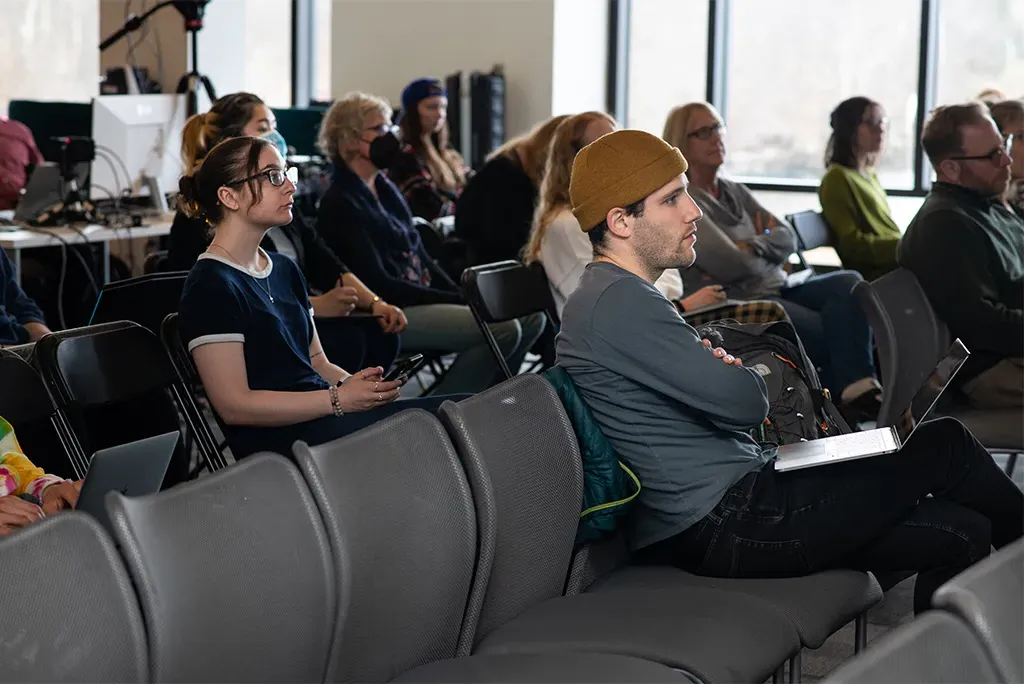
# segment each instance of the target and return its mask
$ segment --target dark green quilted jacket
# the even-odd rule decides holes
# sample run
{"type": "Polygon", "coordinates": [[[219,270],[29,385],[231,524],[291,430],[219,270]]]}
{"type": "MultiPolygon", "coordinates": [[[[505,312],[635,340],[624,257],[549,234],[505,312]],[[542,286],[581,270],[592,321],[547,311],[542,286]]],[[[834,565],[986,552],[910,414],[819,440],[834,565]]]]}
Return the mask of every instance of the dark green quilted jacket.
{"type": "Polygon", "coordinates": [[[561,368],[556,366],[549,369],[542,374],[552,385],[558,394],[576,434],[582,459],[584,474],[584,486],[583,503],[576,538],[577,546],[609,536],[616,531],[630,504],[640,491],[641,485],[634,473],[621,462],[567,373],[561,368]]]}

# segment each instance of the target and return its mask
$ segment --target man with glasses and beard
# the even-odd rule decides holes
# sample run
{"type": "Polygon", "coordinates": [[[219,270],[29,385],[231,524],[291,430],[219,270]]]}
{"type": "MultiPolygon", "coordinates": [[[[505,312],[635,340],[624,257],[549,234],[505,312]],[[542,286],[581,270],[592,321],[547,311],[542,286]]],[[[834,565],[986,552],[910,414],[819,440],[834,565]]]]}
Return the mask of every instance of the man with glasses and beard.
{"type": "Polygon", "coordinates": [[[953,337],[960,337],[973,354],[956,377],[964,394],[977,408],[1010,408],[1024,405],[1024,221],[1000,201],[1010,180],[1012,160],[1008,153],[1013,139],[1004,138],[980,102],[940,107],[934,111],[925,126],[921,142],[936,172],[937,180],[899,246],[898,261],[916,275],[938,316],[947,324],[953,337]]]}

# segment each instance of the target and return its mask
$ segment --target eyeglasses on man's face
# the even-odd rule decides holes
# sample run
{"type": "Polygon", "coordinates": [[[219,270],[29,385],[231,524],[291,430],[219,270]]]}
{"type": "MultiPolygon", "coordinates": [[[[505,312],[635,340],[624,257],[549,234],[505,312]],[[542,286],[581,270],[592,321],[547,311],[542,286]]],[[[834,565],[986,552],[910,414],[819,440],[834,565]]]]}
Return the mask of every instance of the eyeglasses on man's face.
{"type": "Polygon", "coordinates": [[[1014,136],[1010,135],[1005,137],[1002,145],[985,154],[979,155],[965,155],[948,157],[948,159],[958,161],[988,161],[993,164],[999,164],[1004,155],[1009,156],[1009,151],[1013,144],[1014,136]]]}
{"type": "Polygon", "coordinates": [[[709,140],[716,133],[720,133],[724,134],[725,130],[725,124],[721,122],[717,122],[714,124],[701,127],[687,134],[687,138],[695,138],[699,140],[709,140]]]}
{"type": "Polygon", "coordinates": [[[253,180],[266,178],[273,187],[282,187],[287,179],[294,185],[298,183],[298,168],[293,166],[286,169],[276,168],[270,168],[242,179],[225,184],[229,186],[241,184],[253,180]]]}

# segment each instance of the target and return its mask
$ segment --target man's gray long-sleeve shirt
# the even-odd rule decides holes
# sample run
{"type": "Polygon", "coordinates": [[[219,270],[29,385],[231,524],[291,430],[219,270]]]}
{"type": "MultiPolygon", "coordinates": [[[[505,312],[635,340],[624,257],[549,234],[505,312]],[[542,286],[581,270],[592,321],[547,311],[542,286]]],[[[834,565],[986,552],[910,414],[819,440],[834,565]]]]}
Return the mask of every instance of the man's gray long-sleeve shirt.
{"type": "Polygon", "coordinates": [[[598,262],[588,265],[577,289],[567,300],[556,345],[557,363],[568,372],[608,440],[643,483],[638,508],[634,513],[631,545],[638,549],[680,533],[709,513],[733,484],[774,457],[774,451],[765,451],[745,432],[764,421],[768,408],[765,383],[754,370],[724,364],[703,346],[696,332],[650,283],[610,263],[598,262]]]}

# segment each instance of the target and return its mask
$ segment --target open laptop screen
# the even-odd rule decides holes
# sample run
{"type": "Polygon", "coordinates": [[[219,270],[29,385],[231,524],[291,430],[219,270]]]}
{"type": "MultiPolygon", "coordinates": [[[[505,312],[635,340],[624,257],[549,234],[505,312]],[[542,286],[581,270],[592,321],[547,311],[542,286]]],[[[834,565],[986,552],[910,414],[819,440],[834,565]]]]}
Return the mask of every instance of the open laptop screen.
{"type": "Polygon", "coordinates": [[[901,445],[905,444],[916,427],[928,417],[941,395],[949,385],[954,376],[969,356],[969,352],[958,338],[953,343],[945,355],[938,363],[914,396],[910,404],[901,415],[895,426],[901,445]]]}

